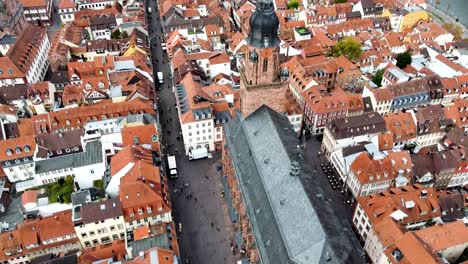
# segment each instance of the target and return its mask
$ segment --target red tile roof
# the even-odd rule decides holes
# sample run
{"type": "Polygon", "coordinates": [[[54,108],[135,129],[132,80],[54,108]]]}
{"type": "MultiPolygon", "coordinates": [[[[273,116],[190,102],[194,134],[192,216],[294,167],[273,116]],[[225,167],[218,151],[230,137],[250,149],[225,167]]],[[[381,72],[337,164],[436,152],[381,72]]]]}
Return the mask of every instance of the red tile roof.
{"type": "Polygon", "coordinates": [[[122,240],[114,240],[111,244],[103,245],[99,245],[95,247],[91,248],[87,248],[83,249],[82,254],[78,256],[80,264],[91,264],[101,260],[111,258],[115,261],[121,260],[125,258],[126,253],[125,242],[122,240]]]}
{"type": "Polygon", "coordinates": [[[434,188],[424,187],[421,185],[417,184],[410,186],[406,186],[399,188],[393,188],[382,192],[378,194],[371,195],[357,198],[357,201],[364,210],[370,222],[374,225],[380,222],[391,215],[395,211],[400,210],[407,215],[401,222],[405,224],[432,219],[441,215],[440,206],[438,202],[436,192],[434,188]],[[423,198],[422,192],[427,193],[423,198]]]}
{"type": "Polygon", "coordinates": [[[21,3],[25,8],[38,7],[47,7],[48,5],[47,1],[45,0],[19,0],[21,3]]]}
{"type": "Polygon", "coordinates": [[[123,128],[121,131],[123,146],[139,145],[144,147],[144,145],[149,145],[152,151],[160,152],[159,138],[159,134],[156,128],[156,124],[150,124],[146,125],[127,127],[123,128]],[[155,141],[153,141],[153,137],[157,137],[155,141]],[[135,141],[137,137],[138,142],[135,141]]]}
{"type": "Polygon", "coordinates": [[[132,146],[127,146],[112,157],[111,162],[111,176],[113,176],[123,169],[127,164],[132,162],[135,163],[139,161],[143,161],[149,164],[152,164],[152,155],[151,151],[143,148],[139,146],[131,145],[132,146]]]}
{"type": "Polygon", "coordinates": [[[82,127],[86,122],[94,120],[101,120],[104,118],[111,118],[133,114],[145,113],[154,114],[153,106],[151,102],[138,98],[130,102],[126,101],[113,103],[108,100],[103,100],[98,104],[67,109],[56,112],[49,113],[52,126],[52,130],[75,127],[82,127]]]}
{"type": "Polygon", "coordinates": [[[146,238],[150,236],[150,230],[147,224],[142,226],[138,227],[133,231],[135,241],[146,238]]]}
{"type": "Polygon", "coordinates": [[[71,8],[69,9],[75,8],[77,7],[76,3],[75,3],[71,0],[61,0],[59,4],[59,9],[67,9],[71,8]]]}
{"type": "Polygon", "coordinates": [[[419,230],[415,231],[416,236],[422,240],[434,250],[439,252],[440,251],[465,244],[465,246],[468,242],[468,229],[462,221],[456,221],[451,223],[443,224],[439,224],[419,230]]]}
{"type": "Polygon", "coordinates": [[[27,157],[31,157],[35,154],[36,144],[35,138],[32,134],[28,136],[21,136],[17,138],[12,138],[5,140],[0,140],[0,161],[10,161],[27,157]]]}
{"type": "Polygon", "coordinates": [[[15,78],[21,78],[26,76],[31,66],[39,51],[40,45],[46,37],[46,28],[30,24],[27,23],[20,36],[4,57],[0,57],[0,79],[15,78]]]}
{"type": "Polygon", "coordinates": [[[44,251],[56,247],[67,244],[72,244],[76,245],[80,241],[76,237],[75,231],[73,226],[71,209],[63,212],[56,213],[48,217],[31,220],[27,220],[23,223],[18,225],[14,231],[0,233],[0,261],[5,261],[36,252],[44,251]],[[53,242],[53,239],[63,238],[61,237],[67,237],[66,239],[59,242],[53,242]],[[31,246],[37,243],[37,247],[28,249],[26,246],[31,246]],[[15,252],[8,257],[5,253],[8,252],[15,252]],[[17,249],[21,249],[22,251],[18,253],[17,249]],[[48,240],[48,244],[43,243],[48,240]]]}
{"type": "Polygon", "coordinates": [[[21,197],[22,201],[22,205],[24,206],[29,203],[36,203],[37,201],[37,191],[35,190],[29,190],[25,192],[24,192],[21,197]]]}

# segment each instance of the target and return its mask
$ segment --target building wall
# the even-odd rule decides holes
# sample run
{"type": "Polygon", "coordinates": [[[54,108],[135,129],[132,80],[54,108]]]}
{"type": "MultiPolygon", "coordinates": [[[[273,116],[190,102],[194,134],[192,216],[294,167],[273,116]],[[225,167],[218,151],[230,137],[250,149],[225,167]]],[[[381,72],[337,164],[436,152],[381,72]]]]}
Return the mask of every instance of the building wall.
{"type": "Polygon", "coordinates": [[[259,254],[255,244],[255,240],[246,211],[245,205],[242,199],[242,195],[240,190],[231,157],[230,156],[229,151],[226,146],[226,140],[223,141],[222,156],[223,172],[228,186],[230,195],[232,202],[234,208],[238,217],[237,221],[235,223],[236,228],[242,235],[242,248],[246,251],[246,256],[250,256],[251,263],[256,263],[259,259],[259,254]]]}
{"type": "Polygon", "coordinates": [[[0,80],[0,87],[2,86],[6,86],[18,84],[25,84],[26,82],[25,78],[11,78],[7,79],[4,79],[0,80]]]}
{"type": "Polygon", "coordinates": [[[50,47],[50,43],[47,34],[45,34],[43,40],[40,45],[39,50],[36,57],[34,59],[32,64],[27,73],[26,78],[29,84],[30,83],[34,83],[39,82],[43,80],[47,71],[49,64],[48,59],[48,55],[50,47]]]}
{"type": "Polygon", "coordinates": [[[126,221],[126,226],[127,230],[134,229],[140,226],[145,225],[148,223],[152,225],[163,223],[168,223],[172,222],[172,215],[169,211],[168,213],[158,214],[153,214],[153,216],[141,219],[129,221],[126,221]]]}
{"type": "Polygon", "coordinates": [[[17,165],[14,161],[10,161],[10,164],[14,165],[12,166],[5,166],[5,162],[2,166],[3,170],[7,176],[9,181],[13,183],[16,182],[20,181],[24,181],[30,179],[34,176],[34,169],[35,171],[34,163],[32,157],[31,157],[26,161],[22,161],[18,164],[17,165]]]}
{"type": "Polygon", "coordinates": [[[379,264],[383,256],[385,256],[383,247],[379,239],[372,228],[371,228],[365,241],[364,245],[364,249],[373,263],[378,264],[379,264]]]}
{"type": "Polygon", "coordinates": [[[52,6],[52,0],[45,0],[46,6],[24,8],[24,12],[26,19],[26,21],[30,22],[34,22],[38,24],[39,25],[43,25],[47,26],[51,25],[51,15],[53,7],[52,6]]]}
{"type": "Polygon", "coordinates": [[[126,233],[124,217],[123,216],[119,216],[114,218],[109,218],[98,222],[85,224],[86,225],[78,225],[74,227],[78,238],[79,238],[82,247],[85,248],[92,247],[103,244],[108,244],[115,240],[126,240],[126,233]]]}
{"type": "Polygon", "coordinates": [[[187,123],[181,123],[182,133],[184,144],[185,152],[187,156],[189,152],[192,149],[208,146],[208,151],[214,151],[215,149],[214,143],[215,139],[214,121],[214,118],[206,119],[187,123]]]}
{"type": "Polygon", "coordinates": [[[455,263],[456,261],[467,247],[468,247],[468,243],[463,243],[465,244],[456,245],[441,251],[441,255],[451,263],[455,263]]]}
{"type": "Polygon", "coordinates": [[[62,22],[65,23],[69,23],[73,22],[74,18],[74,12],[78,11],[77,10],[76,8],[67,8],[65,9],[59,9],[58,12],[60,16],[62,22]]]}
{"type": "Polygon", "coordinates": [[[245,118],[246,117],[263,105],[266,105],[272,109],[280,113],[285,112],[286,98],[286,92],[288,87],[286,83],[269,83],[262,85],[247,87],[247,80],[243,79],[241,74],[241,111],[245,118]]]}
{"type": "Polygon", "coordinates": [[[401,110],[402,108],[406,108],[413,107],[420,105],[428,104],[430,100],[429,93],[430,92],[424,92],[416,94],[415,94],[396,97],[394,98],[392,103],[391,110],[394,112],[401,110]]]}
{"type": "Polygon", "coordinates": [[[87,31],[91,32],[91,36],[92,40],[110,40],[111,38],[111,31],[110,29],[98,30],[91,30],[88,28],[89,30],[87,31]]]}
{"type": "MultiPolygon", "coordinates": [[[[86,9],[90,9],[97,10],[103,9],[107,6],[112,6],[114,1],[114,0],[104,0],[99,1],[81,1],[80,5],[79,3],[78,6],[78,10],[86,9]]],[[[122,6],[123,4],[123,0],[119,0],[116,2],[119,2],[122,6]]]]}
{"type": "Polygon", "coordinates": [[[103,162],[81,167],[73,168],[66,168],[54,171],[45,172],[37,174],[36,173],[34,177],[35,181],[31,183],[33,184],[27,187],[27,189],[51,183],[58,181],[58,179],[63,178],[70,176],[74,177],[75,182],[79,184],[80,188],[88,188],[93,187],[93,181],[102,179],[106,168],[105,163],[105,159],[103,159],[103,162]]]}
{"type": "Polygon", "coordinates": [[[424,135],[418,135],[414,141],[416,145],[420,148],[421,148],[438,144],[438,143],[442,138],[445,134],[444,132],[435,132],[437,133],[432,133],[424,135]]]}
{"type": "Polygon", "coordinates": [[[464,172],[460,173],[457,173],[453,174],[447,187],[463,186],[467,184],[468,184],[468,172],[464,172]]]}
{"type": "Polygon", "coordinates": [[[208,74],[209,74],[211,78],[213,78],[220,73],[225,74],[229,76],[231,75],[231,70],[230,63],[223,63],[225,64],[220,64],[210,65],[208,74]]]}
{"type": "Polygon", "coordinates": [[[372,228],[372,224],[370,222],[368,217],[362,208],[359,204],[357,204],[353,217],[353,224],[358,232],[362,239],[362,240],[366,241],[369,232],[372,228]]]}

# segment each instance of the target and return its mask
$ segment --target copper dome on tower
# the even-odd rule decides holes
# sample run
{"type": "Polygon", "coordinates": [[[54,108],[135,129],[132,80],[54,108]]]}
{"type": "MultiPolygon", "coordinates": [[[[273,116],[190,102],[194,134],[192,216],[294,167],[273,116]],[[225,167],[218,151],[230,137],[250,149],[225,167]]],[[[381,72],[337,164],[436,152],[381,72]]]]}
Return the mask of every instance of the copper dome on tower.
{"type": "Polygon", "coordinates": [[[251,46],[258,48],[270,48],[279,46],[280,40],[277,35],[279,24],[279,20],[274,10],[274,6],[271,0],[258,0],[255,12],[251,16],[249,22],[250,28],[250,32],[247,38],[247,43],[251,46]]]}

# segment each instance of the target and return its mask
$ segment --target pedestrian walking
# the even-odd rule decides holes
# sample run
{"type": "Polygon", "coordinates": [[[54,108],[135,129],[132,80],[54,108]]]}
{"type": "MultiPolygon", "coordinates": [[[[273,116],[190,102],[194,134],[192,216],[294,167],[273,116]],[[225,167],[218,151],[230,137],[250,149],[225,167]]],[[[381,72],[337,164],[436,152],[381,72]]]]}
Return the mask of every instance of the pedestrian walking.
{"type": "Polygon", "coordinates": [[[211,227],[213,228],[214,227],[214,223],[212,221],[211,223],[211,227]]]}
{"type": "Polygon", "coordinates": [[[197,198],[196,197],[194,198],[195,202],[197,202],[197,198]]]}

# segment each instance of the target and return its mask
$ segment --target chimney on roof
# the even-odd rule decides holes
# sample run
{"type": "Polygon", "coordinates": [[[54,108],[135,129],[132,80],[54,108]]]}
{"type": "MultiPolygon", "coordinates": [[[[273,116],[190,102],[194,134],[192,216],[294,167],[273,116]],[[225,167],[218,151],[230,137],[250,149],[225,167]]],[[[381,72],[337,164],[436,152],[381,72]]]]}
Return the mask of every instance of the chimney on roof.
{"type": "Polygon", "coordinates": [[[63,134],[61,133],[60,133],[57,135],[61,138],[63,138],[63,134]]]}

